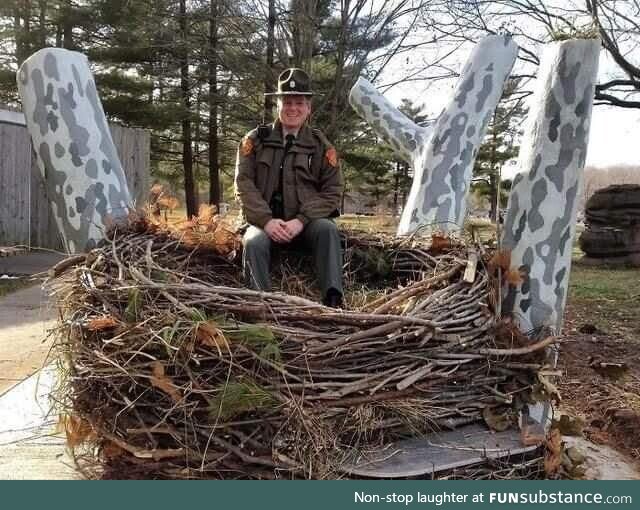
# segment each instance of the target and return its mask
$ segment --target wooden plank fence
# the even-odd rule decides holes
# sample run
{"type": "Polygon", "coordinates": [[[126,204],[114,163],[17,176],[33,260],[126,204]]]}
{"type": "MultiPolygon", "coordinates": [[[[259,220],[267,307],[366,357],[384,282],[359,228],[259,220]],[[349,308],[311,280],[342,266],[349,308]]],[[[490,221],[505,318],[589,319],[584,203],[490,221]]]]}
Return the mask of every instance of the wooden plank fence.
{"type": "MultiPolygon", "coordinates": [[[[0,110],[0,246],[15,246],[19,245],[51,249],[62,251],[63,247],[47,196],[44,180],[37,165],[35,153],[32,149],[30,138],[21,113],[4,110],[0,110]]],[[[131,192],[137,205],[143,203],[149,193],[150,179],[149,171],[150,151],[150,135],[147,130],[128,128],[114,124],[110,124],[111,133],[126,175],[131,192]]]]}

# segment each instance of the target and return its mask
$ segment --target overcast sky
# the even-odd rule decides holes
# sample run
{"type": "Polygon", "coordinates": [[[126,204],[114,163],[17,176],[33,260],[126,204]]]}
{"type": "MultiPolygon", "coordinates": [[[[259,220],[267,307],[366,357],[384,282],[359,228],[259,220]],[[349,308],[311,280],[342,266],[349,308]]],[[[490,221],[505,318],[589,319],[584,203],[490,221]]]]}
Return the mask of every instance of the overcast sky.
{"type": "MultiPolygon", "coordinates": [[[[587,159],[587,166],[597,166],[602,167],[619,164],[634,165],[640,166],[640,110],[606,106],[594,106],[587,159]]],[[[435,116],[441,111],[451,96],[457,79],[435,84],[424,83],[419,85],[415,82],[395,86],[384,94],[395,104],[400,104],[402,98],[411,98],[415,103],[424,105],[424,111],[430,116],[435,116]]],[[[612,65],[603,49],[600,60],[600,77],[605,80],[610,74],[612,65]]],[[[505,174],[512,174],[515,168],[504,168],[505,174]]]]}
{"type": "MultiPolygon", "coordinates": [[[[640,109],[631,109],[594,105],[587,158],[587,166],[636,165],[640,168],[640,109]]],[[[402,98],[410,98],[414,104],[423,105],[423,112],[432,118],[438,115],[451,97],[458,78],[439,81],[411,81],[397,84],[383,94],[395,104],[400,104],[402,98]]],[[[381,85],[398,82],[398,76],[410,76],[413,68],[418,69],[438,60],[441,55],[450,53],[450,49],[438,43],[407,55],[391,63],[376,83],[381,85]]],[[[599,70],[599,82],[605,82],[612,79],[625,77],[606,51],[602,50],[600,55],[599,70]]],[[[449,68],[461,70],[472,49],[470,45],[457,49],[447,60],[449,68]]],[[[541,29],[528,21],[526,17],[517,20],[518,24],[523,24],[526,33],[535,33],[541,29]]],[[[536,71],[519,60],[516,65],[515,73],[532,73],[536,71]]],[[[629,47],[630,60],[638,66],[637,49],[629,47]]],[[[419,41],[427,35],[421,30],[416,30],[410,38],[419,41]]],[[[546,0],[546,3],[567,6],[572,0],[546,0]]],[[[535,83],[528,83],[527,90],[535,90],[535,83]]],[[[427,70],[421,75],[419,71],[413,78],[424,77],[427,70]]],[[[506,171],[511,173],[516,169],[514,165],[506,171]]],[[[542,48],[537,47],[539,54],[542,48]]]]}

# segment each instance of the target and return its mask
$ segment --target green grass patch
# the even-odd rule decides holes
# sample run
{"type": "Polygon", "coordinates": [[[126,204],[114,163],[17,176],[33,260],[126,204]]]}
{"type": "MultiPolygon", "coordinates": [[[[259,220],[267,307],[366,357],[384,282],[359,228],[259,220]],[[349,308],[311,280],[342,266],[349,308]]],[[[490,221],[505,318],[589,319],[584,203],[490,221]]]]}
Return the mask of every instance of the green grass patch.
{"type": "Polygon", "coordinates": [[[621,301],[632,300],[640,295],[640,268],[625,268],[589,267],[578,264],[572,266],[570,282],[570,298],[583,300],[604,301],[621,301]]]}
{"type": "Polygon", "coordinates": [[[339,227],[355,229],[370,232],[375,232],[396,233],[399,218],[391,215],[374,215],[370,216],[358,215],[343,215],[338,218],[337,223],[339,227]]]}
{"type": "Polygon", "coordinates": [[[238,415],[249,411],[267,408],[274,408],[278,403],[271,393],[261,387],[253,380],[246,379],[241,381],[230,381],[217,387],[218,394],[213,400],[209,409],[211,418],[213,421],[230,419],[238,415]]]}
{"type": "Polygon", "coordinates": [[[37,283],[26,278],[20,278],[16,279],[0,279],[0,297],[4,296],[11,293],[36,284],[37,283]]]}
{"type": "Polygon", "coordinates": [[[572,267],[569,288],[568,304],[577,327],[586,324],[591,324],[608,334],[612,334],[630,341],[640,341],[640,268],[626,268],[592,267],[574,263],[572,267]]]}

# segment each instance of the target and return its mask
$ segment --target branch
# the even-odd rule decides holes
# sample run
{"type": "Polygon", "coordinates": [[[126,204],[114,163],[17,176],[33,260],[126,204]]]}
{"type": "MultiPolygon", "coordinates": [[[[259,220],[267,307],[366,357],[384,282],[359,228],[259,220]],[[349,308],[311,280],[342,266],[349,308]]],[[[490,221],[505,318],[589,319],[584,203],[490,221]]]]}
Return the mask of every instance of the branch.
{"type": "Polygon", "coordinates": [[[608,89],[613,87],[620,86],[629,86],[634,88],[640,90],[640,81],[632,79],[627,80],[621,79],[615,79],[608,82],[600,84],[596,84],[596,91],[600,91],[608,89]]]}
{"type": "Polygon", "coordinates": [[[595,100],[600,101],[607,101],[604,103],[595,103],[598,104],[605,104],[622,107],[629,108],[640,108],[640,101],[631,101],[623,100],[612,95],[608,94],[604,94],[600,92],[596,91],[595,100]]]}

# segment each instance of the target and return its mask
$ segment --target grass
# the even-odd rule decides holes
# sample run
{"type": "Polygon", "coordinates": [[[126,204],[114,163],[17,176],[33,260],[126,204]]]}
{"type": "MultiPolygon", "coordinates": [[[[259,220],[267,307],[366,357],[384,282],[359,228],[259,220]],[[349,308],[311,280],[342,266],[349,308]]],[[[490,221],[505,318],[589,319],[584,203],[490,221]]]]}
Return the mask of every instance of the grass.
{"type": "Polygon", "coordinates": [[[634,268],[587,267],[582,265],[578,261],[572,265],[570,284],[570,297],[580,300],[598,302],[622,301],[622,305],[629,305],[633,300],[637,300],[640,296],[640,269],[634,268]]]}
{"type": "Polygon", "coordinates": [[[393,233],[396,231],[399,218],[389,215],[377,215],[373,216],[355,215],[341,215],[337,221],[338,225],[347,228],[362,230],[373,233],[378,232],[393,233]]]}
{"type": "Polygon", "coordinates": [[[592,324],[602,331],[619,336],[632,341],[640,341],[640,268],[620,268],[583,266],[577,259],[572,266],[569,286],[568,305],[572,314],[579,324],[592,324]]]}
{"type": "Polygon", "coordinates": [[[4,279],[0,280],[0,297],[2,297],[16,291],[30,286],[36,284],[32,281],[28,280],[25,278],[19,278],[17,279],[4,279]]]}

